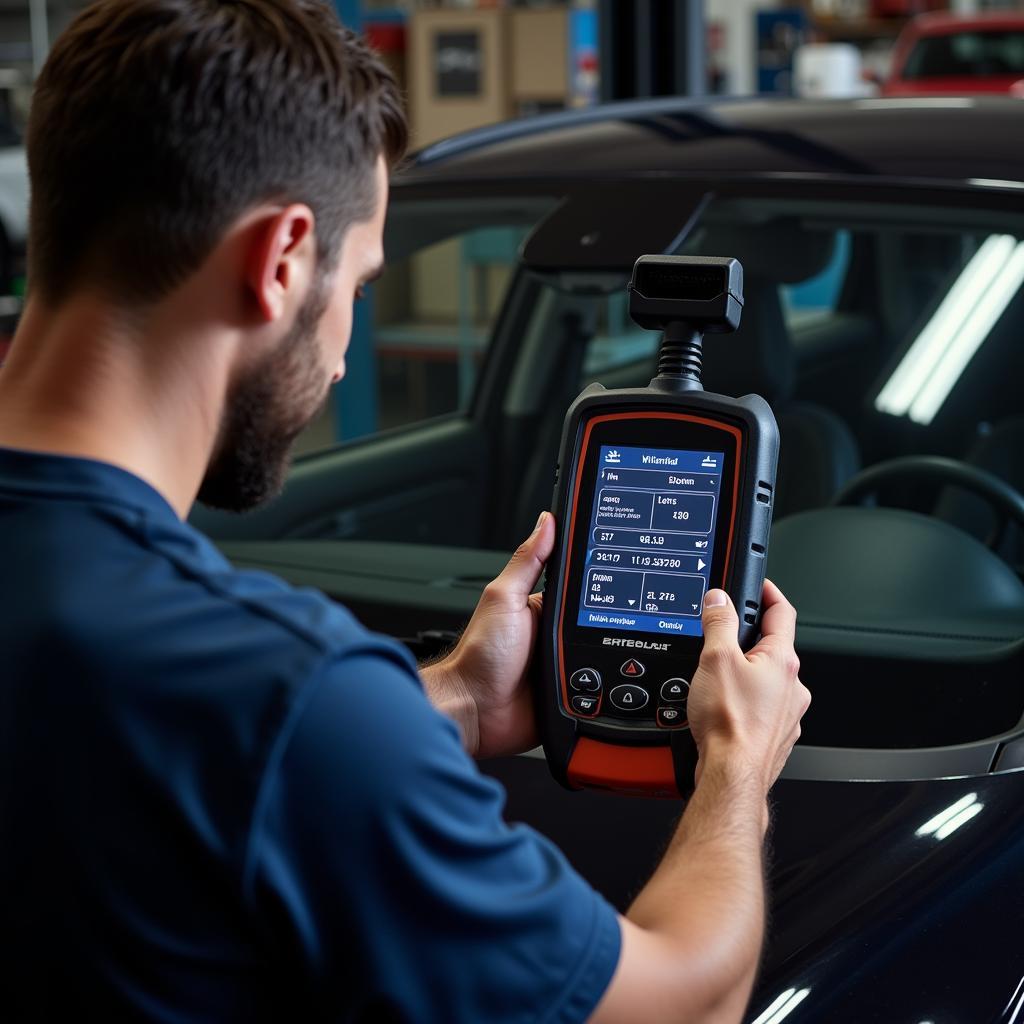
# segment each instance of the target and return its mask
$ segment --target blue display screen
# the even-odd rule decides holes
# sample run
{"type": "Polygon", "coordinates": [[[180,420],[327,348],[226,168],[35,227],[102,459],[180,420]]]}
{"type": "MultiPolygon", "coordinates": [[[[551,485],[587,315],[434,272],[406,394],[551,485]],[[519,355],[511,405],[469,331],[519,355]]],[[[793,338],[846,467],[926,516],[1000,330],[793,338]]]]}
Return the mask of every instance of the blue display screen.
{"type": "Polygon", "coordinates": [[[724,453],[718,452],[606,446],[600,447],[597,480],[591,508],[578,625],[584,627],[694,636],[702,636],[701,610],[709,581],[724,453]]]}

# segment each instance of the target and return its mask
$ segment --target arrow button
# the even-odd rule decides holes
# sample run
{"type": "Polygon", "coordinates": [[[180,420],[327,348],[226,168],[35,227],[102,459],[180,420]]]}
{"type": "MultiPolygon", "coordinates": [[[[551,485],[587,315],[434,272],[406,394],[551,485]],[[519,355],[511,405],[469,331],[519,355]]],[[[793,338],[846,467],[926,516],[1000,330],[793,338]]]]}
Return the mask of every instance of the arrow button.
{"type": "Polygon", "coordinates": [[[629,684],[623,684],[613,688],[609,694],[609,699],[614,707],[627,711],[635,711],[644,707],[649,702],[649,694],[641,687],[629,684]]]}
{"type": "Polygon", "coordinates": [[[689,682],[681,677],[676,677],[668,680],[662,685],[660,693],[662,701],[669,703],[685,703],[688,697],[689,687],[689,682]]]}
{"type": "Polygon", "coordinates": [[[587,667],[575,671],[571,676],[569,682],[572,689],[589,693],[597,693],[601,688],[602,682],[600,673],[595,669],[587,667]]]}
{"type": "Polygon", "coordinates": [[[643,664],[631,658],[624,663],[621,667],[620,672],[623,676],[630,678],[639,678],[644,674],[645,668],[643,664]]]}

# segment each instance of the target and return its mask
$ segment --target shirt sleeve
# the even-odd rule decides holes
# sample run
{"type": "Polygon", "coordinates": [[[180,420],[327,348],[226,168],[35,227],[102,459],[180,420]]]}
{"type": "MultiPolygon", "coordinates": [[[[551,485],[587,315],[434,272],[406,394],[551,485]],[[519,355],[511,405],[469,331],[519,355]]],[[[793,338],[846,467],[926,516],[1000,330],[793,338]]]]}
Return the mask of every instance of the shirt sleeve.
{"type": "Polygon", "coordinates": [[[578,875],[554,845],[528,828],[504,823],[504,790],[482,774],[464,751],[456,727],[431,706],[412,671],[385,656],[360,653],[331,663],[310,686],[267,768],[248,843],[246,891],[282,956],[291,959],[320,1011],[345,1020],[398,1020],[473,1024],[536,1021],[558,1024],[585,1020],[601,998],[617,966],[621,939],[616,911],[578,875]]]}

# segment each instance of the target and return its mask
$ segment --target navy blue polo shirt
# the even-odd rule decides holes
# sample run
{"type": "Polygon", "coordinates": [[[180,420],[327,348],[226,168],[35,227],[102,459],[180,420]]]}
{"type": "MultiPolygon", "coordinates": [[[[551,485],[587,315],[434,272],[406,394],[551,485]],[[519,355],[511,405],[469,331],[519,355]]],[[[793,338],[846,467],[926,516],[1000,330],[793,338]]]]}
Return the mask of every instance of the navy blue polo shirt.
{"type": "Polygon", "coordinates": [[[366,630],[318,592],[294,589],[265,573],[236,571],[149,486],[126,471],[94,461],[0,449],[0,1004],[5,1019],[53,1019],[100,1010],[117,1020],[200,1021],[295,1020],[473,1022],[579,1021],[589,1016],[611,979],[620,952],[615,911],[576,874],[553,845],[525,827],[509,827],[502,820],[503,791],[464,754],[456,727],[429,704],[407,650],[366,630]]]}

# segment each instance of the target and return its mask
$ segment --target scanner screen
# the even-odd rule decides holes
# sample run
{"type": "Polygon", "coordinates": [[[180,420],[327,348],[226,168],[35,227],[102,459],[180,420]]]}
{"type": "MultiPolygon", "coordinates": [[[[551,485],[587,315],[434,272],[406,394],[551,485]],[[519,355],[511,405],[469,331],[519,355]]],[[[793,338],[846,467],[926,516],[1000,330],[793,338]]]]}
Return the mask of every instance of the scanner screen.
{"type": "Polygon", "coordinates": [[[597,479],[591,502],[589,530],[577,624],[582,627],[623,630],[664,635],[702,636],[701,614],[705,592],[709,588],[724,452],[602,445],[600,449],[597,479]]]}

